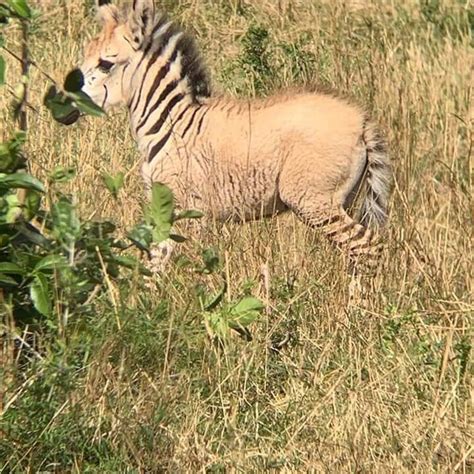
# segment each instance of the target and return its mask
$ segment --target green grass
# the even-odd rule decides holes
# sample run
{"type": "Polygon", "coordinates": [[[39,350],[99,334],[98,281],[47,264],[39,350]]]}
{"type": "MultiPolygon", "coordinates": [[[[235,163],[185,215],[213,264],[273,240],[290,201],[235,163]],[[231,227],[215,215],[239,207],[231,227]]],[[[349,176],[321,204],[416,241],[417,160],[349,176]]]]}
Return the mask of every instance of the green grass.
{"type": "MultiPolygon", "coordinates": [[[[318,235],[290,216],[245,224],[211,224],[202,232],[188,230],[191,241],[183,245],[163,280],[151,288],[139,276],[125,273],[120,281],[107,284],[81,315],[73,315],[65,335],[50,329],[33,335],[33,327],[17,327],[6,315],[3,320],[3,400],[0,427],[0,462],[6,472],[66,471],[81,472],[290,472],[469,472],[472,468],[471,386],[472,296],[472,90],[471,75],[473,18],[466,1],[419,1],[366,2],[201,0],[190,2],[163,1],[162,5],[196,35],[214,79],[215,90],[241,96],[267,95],[280,88],[318,84],[335,88],[365,106],[386,131],[394,164],[395,180],[386,250],[378,275],[367,282],[366,301],[359,304],[349,301],[349,276],[340,255],[318,235]],[[251,292],[266,302],[268,309],[252,327],[252,342],[234,336],[222,348],[209,338],[197,295],[217,292],[222,284],[221,270],[229,281],[228,302],[251,292]],[[203,266],[201,252],[213,246],[220,256],[220,270],[209,275],[195,271],[203,266]],[[34,344],[38,355],[13,345],[12,333],[34,344]],[[279,352],[270,348],[286,337],[289,341],[279,352]]],[[[139,156],[130,137],[124,111],[105,119],[86,119],[71,129],[55,125],[39,104],[47,86],[35,70],[31,101],[40,111],[30,114],[29,154],[34,172],[42,178],[57,165],[75,166],[79,176],[63,189],[75,195],[83,218],[112,218],[123,232],[140,219],[143,193],[139,175],[139,156]],[[106,191],[100,174],[125,172],[125,186],[115,201],[106,191]]],[[[41,67],[60,81],[80,59],[81,41],[94,29],[82,3],[58,1],[48,8],[35,29],[32,54],[41,67]]],[[[1,95],[2,111],[9,98],[5,88],[1,95]]],[[[0,136],[7,138],[6,121],[0,136]]]]}

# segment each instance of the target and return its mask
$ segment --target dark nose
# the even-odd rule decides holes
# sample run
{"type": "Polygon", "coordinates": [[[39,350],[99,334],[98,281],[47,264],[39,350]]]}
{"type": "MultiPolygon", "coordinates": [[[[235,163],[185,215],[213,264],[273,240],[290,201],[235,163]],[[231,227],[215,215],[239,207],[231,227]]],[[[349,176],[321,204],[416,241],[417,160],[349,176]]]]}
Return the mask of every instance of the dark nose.
{"type": "Polygon", "coordinates": [[[79,92],[84,85],[84,77],[80,69],[76,68],[69,72],[65,80],[64,85],[64,89],[68,92],[79,92]]]}

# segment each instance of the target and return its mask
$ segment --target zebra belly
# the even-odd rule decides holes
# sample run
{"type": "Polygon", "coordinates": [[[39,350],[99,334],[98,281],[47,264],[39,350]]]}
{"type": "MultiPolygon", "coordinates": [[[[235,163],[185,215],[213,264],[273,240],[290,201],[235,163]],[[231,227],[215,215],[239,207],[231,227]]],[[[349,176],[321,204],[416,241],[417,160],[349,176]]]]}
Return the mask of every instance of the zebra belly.
{"type": "Polygon", "coordinates": [[[280,200],[277,187],[277,171],[268,169],[263,166],[241,166],[231,163],[208,159],[199,161],[195,158],[186,160],[174,159],[170,156],[166,159],[154,162],[152,171],[147,164],[142,169],[143,178],[148,182],[148,186],[153,182],[161,182],[172,188],[178,208],[195,209],[204,212],[206,216],[220,220],[252,220],[272,215],[286,210],[286,206],[280,200]]]}
{"type": "Polygon", "coordinates": [[[271,172],[265,169],[251,168],[244,169],[236,167],[229,167],[228,169],[214,170],[214,173],[208,174],[207,179],[200,180],[201,190],[208,212],[215,218],[221,220],[252,220],[271,215],[282,211],[285,207],[279,198],[278,193],[276,176],[271,172]]]}

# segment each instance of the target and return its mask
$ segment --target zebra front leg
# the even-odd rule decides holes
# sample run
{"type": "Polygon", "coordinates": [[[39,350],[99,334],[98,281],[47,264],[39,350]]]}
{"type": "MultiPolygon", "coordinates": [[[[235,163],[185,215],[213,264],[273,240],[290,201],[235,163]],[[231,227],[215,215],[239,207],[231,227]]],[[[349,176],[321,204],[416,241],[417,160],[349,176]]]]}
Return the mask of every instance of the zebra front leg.
{"type": "Polygon", "coordinates": [[[162,276],[169,263],[176,245],[176,242],[171,239],[167,239],[159,244],[152,244],[150,247],[148,269],[155,275],[162,276]]]}
{"type": "MultiPolygon", "coordinates": [[[[154,243],[151,244],[148,255],[149,257],[148,269],[155,275],[162,275],[169,266],[174,253],[176,249],[177,243],[188,240],[189,236],[198,235],[202,230],[201,224],[195,220],[180,220],[179,222],[175,222],[172,227],[169,235],[175,238],[170,237],[158,244],[154,243]]],[[[175,214],[179,216],[179,212],[175,214]]]]}

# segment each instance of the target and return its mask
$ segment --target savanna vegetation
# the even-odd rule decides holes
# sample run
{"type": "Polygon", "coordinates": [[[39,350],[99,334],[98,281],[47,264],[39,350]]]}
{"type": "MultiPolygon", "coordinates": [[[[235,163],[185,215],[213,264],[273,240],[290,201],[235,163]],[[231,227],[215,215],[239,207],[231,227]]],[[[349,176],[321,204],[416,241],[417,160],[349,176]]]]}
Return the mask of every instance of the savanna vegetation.
{"type": "Polygon", "coordinates": [[[50,89],[53,82],[62,85],[69,71],[81,61],[82,42],[96,31],[92,1],[36,1],[37,13],[24,17],[24,0],[0,1],[12,19],[0,29],[0,147],[0,471],[15,472],[471,472],[473,468],[472,425],[472,232],[473,228],[472,171],[473,121],[472,57],[474,14],[467,0],[297,0],[162,0],[159,6],[196,36],[212,75],[215,92],[243,97],[266,96],[279,89],[318,84],[335,89],[366,107],[386,132],[394,169],[394,186],[386,247],[377,274],[365,280],[363,298],[351,300],[344,256],[290,215],[251,223],[206,223],[203,230],[184,225],[181,230],[188,239],[181,243],[167,271],[159,278],[147,276],[141,265],[149,239],[160,240],[169,230],[171,204],[166,189],[157,187],[152,205],[147,207],[139,175],[139,155],[129,134],[126,112],[83,118],[71,129],[54,122],[43,98],[56,115],[72,102],[84,112],[100,115],[84,98],[76,97],[70,76],[68,96],[55,96],[50,89]],[[22,80],[21,61],[25,34],[32,63],[22,80]]]}

